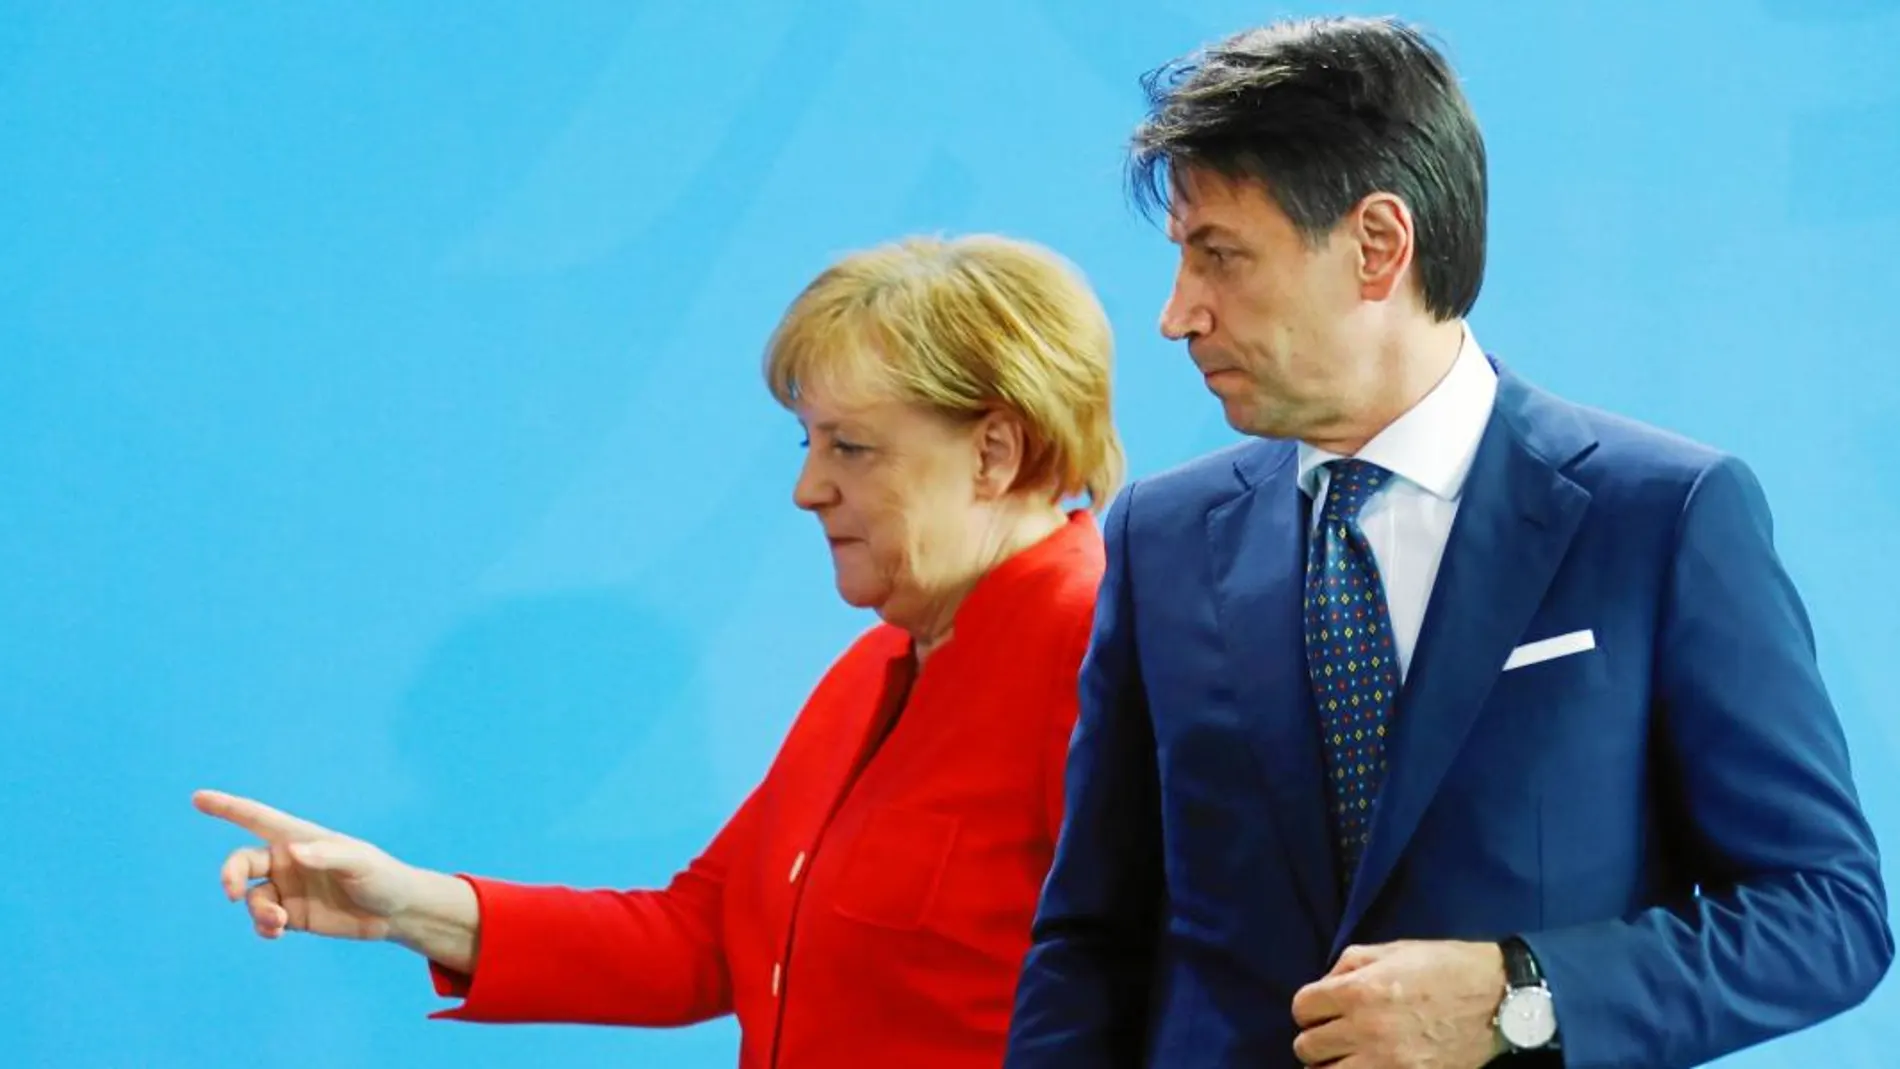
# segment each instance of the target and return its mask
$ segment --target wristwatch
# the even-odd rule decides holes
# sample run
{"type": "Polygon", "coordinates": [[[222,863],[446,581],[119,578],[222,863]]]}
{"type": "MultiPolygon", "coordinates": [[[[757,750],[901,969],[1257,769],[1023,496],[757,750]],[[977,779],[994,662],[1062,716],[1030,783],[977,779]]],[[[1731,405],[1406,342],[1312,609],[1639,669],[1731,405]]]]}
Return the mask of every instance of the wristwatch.
{"type": "Polygon", "coordinates": [[[1496,1028],[1508,1051],[1514,1053],[1538,1050],[1554,1046],[1558,1028],[1553,997],[1530,949],[1523,939],[1513,936],[1500,941],[1507,979],[1506,990],[1494,1022],[1496,1028]]]}

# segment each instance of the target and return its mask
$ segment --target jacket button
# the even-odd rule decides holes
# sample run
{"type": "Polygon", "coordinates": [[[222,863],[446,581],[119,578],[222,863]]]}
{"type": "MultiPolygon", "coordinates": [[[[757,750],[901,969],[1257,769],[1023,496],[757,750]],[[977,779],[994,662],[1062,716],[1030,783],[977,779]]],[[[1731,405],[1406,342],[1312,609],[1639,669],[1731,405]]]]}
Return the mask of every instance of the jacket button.
{"type": "Polygon", "coordinates": [[[806,854],[802,850],[796,857],[789,874],[788,882],[796,883],[800,876],[806,861],[806,854]]]}
{"type": "Polygon", "coordinates": [[[782,975],[782,965],[776,962],[773,967],[771,990],[772,996],[776,998],[780,994],[782,975]]]}

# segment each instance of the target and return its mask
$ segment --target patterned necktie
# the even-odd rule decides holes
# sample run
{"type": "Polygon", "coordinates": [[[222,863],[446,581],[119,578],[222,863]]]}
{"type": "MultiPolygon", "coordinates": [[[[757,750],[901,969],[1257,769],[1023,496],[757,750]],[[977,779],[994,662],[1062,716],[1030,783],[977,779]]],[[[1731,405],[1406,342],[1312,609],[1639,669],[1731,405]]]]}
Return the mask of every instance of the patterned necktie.
{"type": "Polygon", "coordinates": [[[1392,474],[1387,469],[1359,460],[1341,460],[1328,463],[1330,475],[1321,517],[1309,547],[1304,602],[1307,657],[1319,714],[1342,887],[1349,888],[1369,836],[1375,800],[1384,777],[1386,727],[1400,682],[1383,583],[1373,553],[1357,520],[1363,507],[1392,474]]]}

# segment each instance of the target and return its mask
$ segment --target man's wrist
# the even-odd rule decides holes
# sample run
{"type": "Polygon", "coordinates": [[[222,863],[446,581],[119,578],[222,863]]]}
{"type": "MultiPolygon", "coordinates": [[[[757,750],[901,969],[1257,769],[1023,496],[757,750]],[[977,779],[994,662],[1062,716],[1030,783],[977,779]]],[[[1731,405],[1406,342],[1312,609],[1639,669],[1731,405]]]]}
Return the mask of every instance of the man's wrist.
{"type": "Polygon", "coordinates": [[[1514,1050],[1505,1038],[1499,1023],[1504,1002],[1510,991],[1509,979],[1503,944],[1499,942],[1481,944],[1489,954],[1489,967],[1487,973],[1496,996],[1492,1005],[1491,1028],[1493,1058],[1510,1053],[1514,1050]]]}

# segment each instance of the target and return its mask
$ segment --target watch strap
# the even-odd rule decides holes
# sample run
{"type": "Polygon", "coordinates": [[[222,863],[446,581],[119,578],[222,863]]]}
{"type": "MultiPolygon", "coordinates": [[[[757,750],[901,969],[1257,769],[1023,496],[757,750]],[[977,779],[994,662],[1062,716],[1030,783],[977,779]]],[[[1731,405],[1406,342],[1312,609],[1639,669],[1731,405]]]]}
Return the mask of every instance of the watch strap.
{"type": "Polygon", "coordinates": [[[1544,980],[1530,947],[1521,937],[1512,936],[1504,939],[1499,944],[1502,951],[1508,987],[1513,990],[1543,985],[1544,980]]]}

